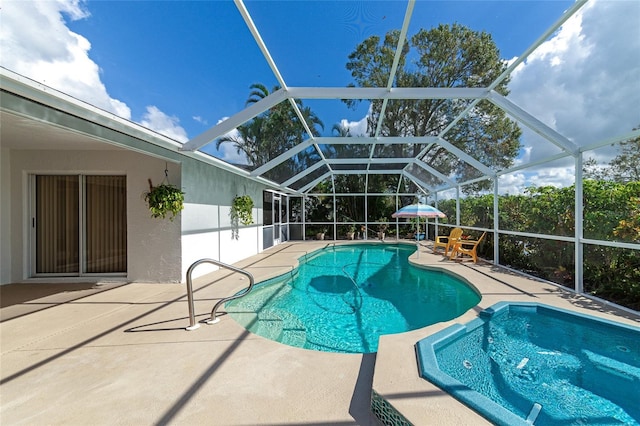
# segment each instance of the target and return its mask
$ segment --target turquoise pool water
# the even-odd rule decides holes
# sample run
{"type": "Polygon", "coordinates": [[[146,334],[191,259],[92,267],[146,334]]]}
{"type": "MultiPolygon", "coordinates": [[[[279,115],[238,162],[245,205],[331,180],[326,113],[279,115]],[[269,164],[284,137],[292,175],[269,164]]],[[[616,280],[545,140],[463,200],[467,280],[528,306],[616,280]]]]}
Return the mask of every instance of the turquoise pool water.
{"type": "Polygon", "coordinates": [[[329,352],[360,353],[377,352],[379,335],[404,332],[458,317],[479,302],[481,296],[467,284],[445,273],[418,268],[409,264],[408,257],[416,250],[414,245],[374,243],[370,244],[353,244],[323,248],[300,259],[300,267],[295,271],[256,285],[249,295],[226,303],[225,309],[233,318],[255,334],[296,347],[329,352]]]}
{"type": "Polygon", "coordinates": [[[517,302],[513,303],[500,303],[482,312],[480,318],[465,325],[454,325],[417,343],[418,360],[422,376],[446,390],[499,425],[636,425],[640,425],[640,327],[634,327],[539,304],[517,302]]]}

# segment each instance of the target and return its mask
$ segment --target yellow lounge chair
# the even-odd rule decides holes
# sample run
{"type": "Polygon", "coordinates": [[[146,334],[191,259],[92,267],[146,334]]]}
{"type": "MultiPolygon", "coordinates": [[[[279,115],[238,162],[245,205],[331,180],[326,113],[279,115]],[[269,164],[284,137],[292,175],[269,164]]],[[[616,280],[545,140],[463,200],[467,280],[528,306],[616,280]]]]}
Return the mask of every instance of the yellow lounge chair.
{"type": "Polygon", "coordinates": [[[453,247],[450,255],[450,259],[452,259],[457,255],[467,255],[471,257],[474,263],[477,263],[477,248],[486,236],[486,232],[484,232],[478,240],[466,240],[460,239],[456,241],[453,247]]]}
{"type": "Polygon", "coordinates": [[[434,243],[433,249],[433,253],[437,253],[437,248],[440,247],[444,248],[444,256],[448,255],[449,250],[453,247],[454,243],[462,236],[463,230],[460,228],[453,228],[448,236],[437,236],[434,243]]]}

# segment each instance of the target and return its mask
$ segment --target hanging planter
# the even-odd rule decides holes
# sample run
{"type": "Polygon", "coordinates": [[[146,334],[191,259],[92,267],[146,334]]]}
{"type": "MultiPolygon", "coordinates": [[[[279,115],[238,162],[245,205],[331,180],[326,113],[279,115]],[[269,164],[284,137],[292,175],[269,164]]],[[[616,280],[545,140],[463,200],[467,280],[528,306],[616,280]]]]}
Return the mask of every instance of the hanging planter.
{"type": "Polygon", "coordinates": [[[236,196],[233,200],[231,208],[231,218],[233,222],[238,222],[244,225],[249,225],[253,223],[252,210],[253,212],[254,202],[248,194],[243,196],[236,196]]]}
{"type": "Polygon", "coordinates": [[[153,218],[164,218],[171,212],[170,220],[173,221],[177,214],[184,209],[184,192],[180,189],[168,183],[163,183],[154,187],[150,178],[149,183],[150,190],[144,194],[144,198],[147,204],[153,218]]]}

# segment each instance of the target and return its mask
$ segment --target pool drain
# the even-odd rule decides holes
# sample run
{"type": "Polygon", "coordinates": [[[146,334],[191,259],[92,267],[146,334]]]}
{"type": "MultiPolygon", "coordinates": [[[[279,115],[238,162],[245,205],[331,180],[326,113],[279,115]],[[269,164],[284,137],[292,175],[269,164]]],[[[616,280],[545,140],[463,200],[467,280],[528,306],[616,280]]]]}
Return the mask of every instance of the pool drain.
{"type": "Polygon", "coordinates": [[[467,369],[471,369],[472,367],[472,363],[468,360],[464,360],[463,362],[463,366],[467,369]]]}

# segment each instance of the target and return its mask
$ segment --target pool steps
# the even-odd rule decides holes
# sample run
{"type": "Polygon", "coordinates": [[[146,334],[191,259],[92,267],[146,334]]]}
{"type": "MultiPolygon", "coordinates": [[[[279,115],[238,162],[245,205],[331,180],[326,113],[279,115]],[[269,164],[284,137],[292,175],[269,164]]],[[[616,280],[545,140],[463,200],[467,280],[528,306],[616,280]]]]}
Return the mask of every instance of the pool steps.
{"type": "Polygon", "coordinates": [[[229,309],[229,313],[233,315],[234,320],[242,326],[253,333],[268,339],[276,341],[292,346],[303,347],[306,341],[306,331],[303,325],[297,317],[285,311],[275,310],[263,310],[258,313],[254,312],[236,312],[229,309]]]}
{"type": "Polygon", "coordinates": [[[626,380],[627,381],[637,381],[640,385],[640,368],[618,361],[612,358],[601,355],[588,350],[582,350],[590,362],[597,368],[611,374],[626,380]]]}

